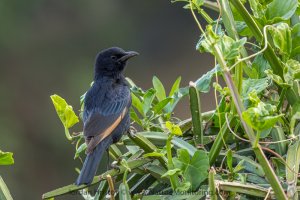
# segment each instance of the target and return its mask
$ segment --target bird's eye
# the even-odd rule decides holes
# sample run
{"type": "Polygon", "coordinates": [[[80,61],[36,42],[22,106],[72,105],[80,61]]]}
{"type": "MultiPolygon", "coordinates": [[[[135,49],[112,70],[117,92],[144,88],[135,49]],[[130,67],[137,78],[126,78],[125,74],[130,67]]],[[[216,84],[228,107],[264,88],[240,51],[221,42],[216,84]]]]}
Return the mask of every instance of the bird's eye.
{"type": "Polygon", "coordinates": [[[113,55],[112,57],[111,55],[111,59],[116,60],[117,58],[117,57],[113,55]]]}

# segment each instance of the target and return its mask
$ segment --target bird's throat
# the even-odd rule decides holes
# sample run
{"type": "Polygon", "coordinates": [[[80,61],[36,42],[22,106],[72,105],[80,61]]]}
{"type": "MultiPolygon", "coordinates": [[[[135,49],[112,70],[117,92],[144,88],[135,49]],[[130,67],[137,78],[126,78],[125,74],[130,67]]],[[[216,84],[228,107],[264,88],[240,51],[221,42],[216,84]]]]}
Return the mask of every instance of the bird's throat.
{"type": "Polygon", "coordinates": [[[123,77],[123,74],[121,72],[117,71],[111,72],[112,71],[107,71],[105,72],[95,72],[94,81],[108,79],[117,80],[123,77]]]}

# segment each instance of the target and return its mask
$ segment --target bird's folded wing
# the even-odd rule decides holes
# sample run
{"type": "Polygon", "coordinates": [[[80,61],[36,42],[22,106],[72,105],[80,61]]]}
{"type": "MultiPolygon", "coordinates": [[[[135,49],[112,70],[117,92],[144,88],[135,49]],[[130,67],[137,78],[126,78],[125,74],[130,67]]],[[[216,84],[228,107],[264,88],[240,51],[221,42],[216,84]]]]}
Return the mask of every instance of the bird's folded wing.
{"type": "MultiPolygon", "coordinates": [[[[92,152],[97,145],[103,140],[110,135],[113,131],[120,123],[123,118],[128,111],[128,109],[129,108],[125,107],[122,113],[114,120],[110,126],[109,126],[104,130],[100,132],[96,135],[92,137],[88,138],[87,137],[86,143],[87,141],[87,146],[86,153],[88,153],[92,152]]],[[[101,119],[99,118],[98,118],[99,121],[101,119]]],[[[97,118],[95,119],[96,120],[98,119],[97,118]]]]}
{"type": "Polygon", "coordinates": [[[112,133],[114,129],[118,126],[122,119],[128,111],[131,103],[130,91],[124,91],[114,98],[106,101],[100,105],[93,109],[89,109],[89,113],[86,121],[84,124],[84,134],[86,138],[88,145],[87,152],[91,152],[101,141],[112,133]]]}

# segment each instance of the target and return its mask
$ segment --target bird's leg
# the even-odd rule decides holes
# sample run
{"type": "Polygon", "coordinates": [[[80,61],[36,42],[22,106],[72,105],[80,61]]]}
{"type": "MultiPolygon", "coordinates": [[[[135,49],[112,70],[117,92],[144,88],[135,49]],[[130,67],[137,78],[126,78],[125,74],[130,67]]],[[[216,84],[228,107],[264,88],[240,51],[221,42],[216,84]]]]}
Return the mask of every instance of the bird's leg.
{"type": "Polygon", "coordinates": [[[128,133],[130,137],[135,137],[135,135],[137,132],[137,130],[132,126],[130,126],[127,132],[128,133]]]}
{"type": "Polygon", "coordinates": [[[107,158],[108,156],[107,165],[107,171],[111,168],[117,170],[119,171],[117,172],[120,172],[120,168],[119,166],[122,159],[120,156],[117,160],[113,161],[110,165],[109,162],[109,149],[107,149],[107,158]]]}
{"type": "Polygon", "coordinates": [[[111,168],[117,170],[119,173],[120,171],[120,165],[119,167],[121,159],[119,157],[118,160],[112,162],[111,164],[111,168]]]}

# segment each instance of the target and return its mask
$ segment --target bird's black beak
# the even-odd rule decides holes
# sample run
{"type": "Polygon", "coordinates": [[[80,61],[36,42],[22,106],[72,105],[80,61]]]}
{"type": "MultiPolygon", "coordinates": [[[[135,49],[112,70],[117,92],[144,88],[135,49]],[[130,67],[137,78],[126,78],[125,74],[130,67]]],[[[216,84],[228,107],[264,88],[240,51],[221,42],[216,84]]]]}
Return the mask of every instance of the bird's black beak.
{"type": "Polygon", "coordinates": [[[129,51],[125,53],[125,55],[118,59],[119,62],[123,62],[128,60],[130,58],[138,55],[140,54],[134,51],[129,51]]]}

